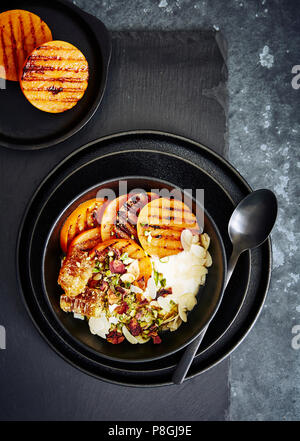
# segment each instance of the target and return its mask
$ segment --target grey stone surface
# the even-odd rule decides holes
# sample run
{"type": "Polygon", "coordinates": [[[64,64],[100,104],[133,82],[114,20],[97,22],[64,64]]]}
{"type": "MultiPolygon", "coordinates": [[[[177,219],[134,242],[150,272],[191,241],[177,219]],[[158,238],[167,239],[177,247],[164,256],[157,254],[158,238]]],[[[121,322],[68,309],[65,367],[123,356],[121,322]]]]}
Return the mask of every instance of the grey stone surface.
{"type": "Polygon", "coordinates": [[[185,29],[214,28],[223,32],[228,42],[229,94],[230,98],[229,127],[229,139],[230,159],[253,188],[267,187],[274,190],[279,200],[279,214],[277,224],[272,236],[274,254],[273,273],[269,294],[264,308],[255,326],[241,346],[231,356],[231,404],[229,420],[297,420],[300,416],[300,375],[299,352],[292,347],[292,327],[300,325],[299,274],[300,259],[299,254],[299,177],[300,157],[299,152],[300,116],[299,107],[300,91],[292,88],[292,67],[300,63],[299,54],[300,36],[299,32],[300,18],[298,1],[267,0],[253,1],[230,0],[226,1],[162,0],[75,0],[76,5],[101,18],[111,30],[136,29],[185,29]]]}

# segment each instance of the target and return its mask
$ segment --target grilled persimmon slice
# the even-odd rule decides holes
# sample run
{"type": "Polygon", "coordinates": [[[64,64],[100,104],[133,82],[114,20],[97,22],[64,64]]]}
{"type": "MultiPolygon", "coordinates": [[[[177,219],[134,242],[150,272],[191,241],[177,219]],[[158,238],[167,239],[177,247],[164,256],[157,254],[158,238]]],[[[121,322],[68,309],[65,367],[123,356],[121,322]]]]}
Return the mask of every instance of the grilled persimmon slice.
{"type": "Polygon", "coordinates": [[[155,193],[147,193],[144,192],[140,193],[136,193],[130,196],[127,200],[119,209],[117,214],[116,223],[114,230],[116,234],[116,236],[120,238],[131,239],[138,241],[137,227],[137,222],[138,216],[142,208],[152,200],[157,199],[159,196],[155,193]]]}
{"type": "Polygon", "coordinates": [[[102,218],[101,227],[101,231],[102,241],[106,241],[116,237],[114,229],[116,222],[118,212],[122,205],[126,202],[128,198],[128,194],[126,194],[118,197],[109,202],[105,209],[102,218]]]}
{"type": "Polygon", "coordinates": [[[20,83],[22,91],[31,104],[43,111],[51,113],[59,113],[70,109],[76,105],[78,101],[82,98],[87,88],[89,75],[88,63],[85,57],[80,50],[71,44],[63,41],[50,41],[37,47],[27,58],[20,76],[20,83]]]}
{"type": "Polygon", "coordinates": [[[79,248],[79,249],[84,251],[93,249],[100,241],[101,243],[101,226],[84,231],[76,236],[72,241],[70,244],[68,248],[68,254],[73,252],[74,248],[79,248]]]}
{"type": "Polygon", "coordinates": [[[159,198],[144,206],[139,214],[137,228],[139,240],[144,250],[150,255],[160,257],[177,254],[183,250],[181,243],[181,233],[184,229],[188,229],[195,233],[199,233],[199,228],[196,217],[189,207],[181,201],[175,199],[159,198]]]}
{"type": "MultiPolygon", "coordinates": [[[[60,242],[61,248],[64,253],[67,253],[68,247],[75,237],[84,231],[92,229],[95,229],[95,227],[99,227],[99,222],[101,222],[102,212],[103,207],[105,204],[105,199],[94,198],[86,201],[78,206],[69,216],[64,223],[60,233],[60,242]]],[[[96,233],[99,233],[98,229],[96,233]]],[[[90,239],[92,236],[91,232],[90,239]]],[[[87,237],[84,239],[88,239],[87,237]]]]}
{"type": "Polygon", "coordinates": [[[151,276],[152,272],[152,267],[150,259],[145,252],[137,243],[130,239],[112,239],[98,244],[94,249],[90,251],[89,256],[93,259],[97,253],[104,251],[110,247],[119,250],[120,254],[127,253],[130,258],[138,260],[139,266],[139,270],[140,274],[136,281],[138,285],[141,289],[145,289],[147,285],[148,280],[151,276]]]}
{"type": "Polygon", "coordinates": [[[137,228],[136,230],[137,219],[141,209],[150,201],[158,198],[159,196],[155,193],[147,192],[149,193],[142,192],[144,193],[138,193],[123,195],[111,201],[107,206],[103,215],[102,230],[102,240],[108,240],[114,238],[130,239],[138,241],[137,228]]]}
{"type": "Polygon", "coordinates": [[[52,40],[52,36],[51,31],[45,22],[37,15],[25,10],[20,10],[19,9],[6,11],[0,14],[0,77],[13,81],[18,81],[25,61],[28,55],[38,46],[52,40]]]}

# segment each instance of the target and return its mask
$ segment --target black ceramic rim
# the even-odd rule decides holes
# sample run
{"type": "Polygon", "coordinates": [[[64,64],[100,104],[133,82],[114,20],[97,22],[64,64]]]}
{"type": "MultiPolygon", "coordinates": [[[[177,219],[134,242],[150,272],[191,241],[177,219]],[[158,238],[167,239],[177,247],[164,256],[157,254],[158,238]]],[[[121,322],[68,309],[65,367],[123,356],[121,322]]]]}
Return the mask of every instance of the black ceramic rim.
{"type": "MultiPolygon", "coordinates": [[[[132,359],[127,359],[110,356],[100,353],[101,357],[111,360],[119,362],[132,363],[130,364],[154,361],[171,355],[183,349],[198,337],[202,332],[204,328],[206,328],[215,316],[222,301],[225,287],[224,287],[227,270],[227,265],[226,254],[224,244],[219,230],[211,215],[210,215],[204,207],[204,212],[212,226],[218,238],[222,254],[222,258],[224,271],[221,290],[218,301],[210,316],[198,332],[189,338],[185,343],[180,345],[176,349],[159,356],[151,357],[136,360],[132,359]]],[[[59,213],[48,234],[46,241],[46,245],[44,249],[42,261],[42,269],[45,265],[45,257],[47,245],[57,223],[66,209],[66,206],[63,211],[59,213]]],[[[46,287],[44,271],[42,275],[44,293],[50,308],[56,320],[59,321],[55,315],[53,308],[49,299],[46,287]]],[[[92,190],[92,189],[100,187],[110,181],[105,181],[87,189],[78,195],[69,202],[69,206],[71,204],[82,195],[92,190]]],[[[72,336],[66,327],[60,323],[60,324],[68,335],[73,339],[75,338],[77,342],[80,346],[85,347],[84,343],[72,336]]],[[[117,179],[124,180],[129,179],[129,177],[126,176],[120,177],[117,179]]],[[[131,176],[130,178],[134,179],[134,178],[143,179],[143,176],[131,176]]],[[[98,355],[100,354],[92,348],[88,349],[98,355]]],[[[168,181],[164,182],[171,185],[168,181]]],[[[37,219],[35,223],[36,225],[37,219]]]]}
{"type": "MultiPolygon", "coordinates": [[[[237,180],[242,189],[249,193],[253,190],[240,174],[228,161],[212,150],[197,142],[181,136],[159,131],[154,131],[150,130],[144,131],[138,131],[131,131],[113,134],[96,140],[85,145],[73,152],[57,165],[53,169],[40,184],[34,193],[29,202],[24,213],[20,226],[17,242],[16,253],[16,270],[19,287],[25,307],[29,315],[35,326],[44,339],[48,342],[49,346],[65,360],[78,369],[94,377],[110,383],[135,387],[151,387],[171,385],[172,381],[154,382],[150,384],[146,383],[145,384],[115,380],[104,378],[78,365],[71,360],[63,353],[53,345],[38,324],[26,301],[25,295],[22,286],[18,262],[19,250],[22,237],[24,223],[29,209],[40,190],[49,178],[65,163],[70,160],[83,150],[96,143],[108,141],[120,137],[139,135],[159,136],[179,142],[179,141],[189,144],[195,148],[203,151],[210,156],[215,162],[219,162],[223,168],[237,180]]],[[[270,237],[265,243],[267,254],[267,259],[264,263],[265,269],[264,274],[263,287],[260,294],[260,300],[254,311],[251,315],[251,323],[246,325],[246,329],[242,330],[241,334],[236,341],[231,342],[225,350],[212,362],[201,368],[195,373],[189,374],[186,379],[193,378],[202,373],[208,370],[223,360],[233,352],[248,334],[254,325],[263,307],[269,286],[271,275],[272,255],[271,242],[270,237]]],[[[224,192],[228,194],[227,190],[224,187],[224,192]]],[[[229,327],[225,332],[226,333],[231,326],[232,322],[229,327]]],[[[217,184],[222,187],[221,183],[217,184]]],[[[200,355],[199,353],[196,358],[200,355]]]]}
{"type": "MultiPolygon", "coordinates": [[[[0,140],[0,145],[3,147],[16,150],[37,150],[50,147],[62,142],[72,136],[84,127],[91,119],[97,110],[102,100],[106,88],[109,66],[111,58],[111,50],[112,48],[110,35],[104,24],[97,18],[81,9],[74,4],[66,0],[53,0],[54,6],[55,8],[55,2],[59,5],[61,5],[68,9],[81,18],[92,33],[95,40],[94,40],[102,56],[102,74],[97,93],[90,108],[86,114],[81,118],[79,122],[72,127],[63,134],[52,139],[41,142],[33,142],[32,144],[26,143],[24,144],[11,141],[0,140]]],[[[23,7],[20,5],[19,9],[23,7]]]]}

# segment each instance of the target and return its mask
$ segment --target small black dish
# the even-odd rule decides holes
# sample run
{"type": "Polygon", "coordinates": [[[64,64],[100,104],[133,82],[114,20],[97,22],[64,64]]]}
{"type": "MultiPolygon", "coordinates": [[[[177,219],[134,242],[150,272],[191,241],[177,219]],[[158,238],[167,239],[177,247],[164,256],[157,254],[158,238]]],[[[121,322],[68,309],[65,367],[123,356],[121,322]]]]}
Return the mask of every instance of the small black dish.
{"type": "Polygon", "coordinates": [[[101,102],[105,89],[111,53],[111,42],[109,34],[105,26],[100,20],[85,12],[70,2],[63,0],[46,0],[42,2],[35,0],[3,0],[0,6],[0,13],[12,9],[23,9],[35,13],[45,21],[52,31],[53,39],[66,41],[78,47],[87,59],[89,66],[89,82],[88,87],[82,99],[71,109],[65,112],[57,114],[42,112],[29,103],[23,94],[18,82],[6,81],[5,88],[0,90],[0,106],[2,110],[0,124],[0,145],[4,147],[21,150],[34,150],[52,146],[65,140],[80,130],[93,116],[101,102]]]}
{"type": "MultiPolygon", "coordinates": [[[[56,282],[59,274],[61,252],[59,242],[60,230],[68,214],[81,203],[96,196],[98,191],[104,187],[114,191],[114,194],[119,195],[118,189],[120,181],[127,184],[128,192],[134,189],[142,189],[146,191],[167,189],[172,192],[174,185],[161,180],[154,180],[144,177],[131,177],[119,177],[115,180],[105,182],[87,190],[79,196],[61,213],[51,229],[46,243],[43,261],[43,272],[44,290],[53,310],[57,320],[61,323],[70,336],[102,356],[111,360],[123,362],[147,362],[171,355],[184,347],[194,340],[202,331],[205,326],[211,321],[217,310],[222,298],[226,271],[226,258],[224,245],[216,224],[204,209],[204,232],[208,233],[211,239],[209,250],[214,264],[209,269],[205,285],[200,288],[197,297],[197,304],[189,314],[187,323],[183,323],[176,332],[162,332],[162,344],[155,345],[151,342],[140,345],[133,345],[126,341],[118,345],[112,345],[105,340],[90,333],[87,321],[75,320],[72,314],[67,314],[60,309],[59,300],[63,292],[56,282]]],[[[113,156],[110,160],[110,168],[116,169],[119,158],[113,156]]],[[[196,208],[196,203],[193,199],[193,212],[196,208]]]]}

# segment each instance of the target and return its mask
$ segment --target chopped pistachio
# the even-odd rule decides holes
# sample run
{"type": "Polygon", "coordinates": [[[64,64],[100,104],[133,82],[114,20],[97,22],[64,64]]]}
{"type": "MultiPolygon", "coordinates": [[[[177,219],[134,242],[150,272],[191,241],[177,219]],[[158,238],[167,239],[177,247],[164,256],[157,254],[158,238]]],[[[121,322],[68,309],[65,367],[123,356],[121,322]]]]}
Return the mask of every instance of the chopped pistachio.
{"type": "Polygon", "coordinates": [[[159,278],[159,273],[155,270],[154,271],[154,281],[157,286],[159,278]]]}
{"type": "Polygon", "coordinates": [[[160,282],[162,287],[165,287],[166,285],[166,280],[164,277],[160,282]]]}

